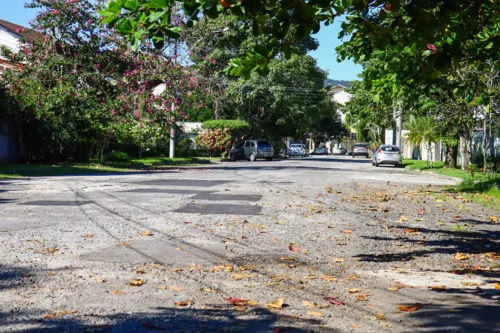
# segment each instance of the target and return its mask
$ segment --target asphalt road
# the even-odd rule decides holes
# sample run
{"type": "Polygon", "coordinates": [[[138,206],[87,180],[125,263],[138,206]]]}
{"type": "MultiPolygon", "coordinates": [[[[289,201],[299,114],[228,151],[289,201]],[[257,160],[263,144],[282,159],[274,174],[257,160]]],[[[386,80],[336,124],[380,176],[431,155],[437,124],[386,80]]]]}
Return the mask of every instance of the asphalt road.
{"type": "Polygon", "coordinates": [[[469,203],[458,195],[446,192],[444,186],[454,184],[457,180],[386,166],[374,168],[369,159],[334,156],[320,156],[303,159],[225,163],[207,167],[122,175],[38,178],[0,182],[0,301],[0,332],[145,332],[161,330],[172,332],[485,332],[500,331],[498,302],[500,295],[494,284],[499,283],[500,251],[498,225],[491,222],[488,217],[499,213],[469,203]]]}

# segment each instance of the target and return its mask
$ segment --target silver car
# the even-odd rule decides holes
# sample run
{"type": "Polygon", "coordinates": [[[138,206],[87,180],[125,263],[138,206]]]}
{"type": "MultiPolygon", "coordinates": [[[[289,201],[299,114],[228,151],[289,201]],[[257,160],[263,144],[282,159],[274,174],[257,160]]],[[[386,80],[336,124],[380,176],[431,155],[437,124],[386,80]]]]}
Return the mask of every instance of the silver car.
{"type": "Polygon", "coordinates": [[[305,157],[306,155],[306,150],[305,150],[303,145],[301,144],[291,144],[288,150],[287,154],[290,158],[292,156],[296,156],[305,157]]]}
{"type": "Polygon", "coordinates": [[[378,167],[382,164],[389,164],[398,167],[402,166],[402,155],[400,150],[397,146],[393,145],[380,145],[373,153],[372,161],[372,165],[378,167]]]}

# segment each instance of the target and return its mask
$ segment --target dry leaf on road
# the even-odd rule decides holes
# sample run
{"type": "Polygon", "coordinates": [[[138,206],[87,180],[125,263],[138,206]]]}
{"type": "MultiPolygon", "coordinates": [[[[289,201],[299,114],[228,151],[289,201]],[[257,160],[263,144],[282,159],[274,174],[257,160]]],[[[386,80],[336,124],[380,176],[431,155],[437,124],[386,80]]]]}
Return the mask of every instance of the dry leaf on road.
{"type": "Polygon", "coordinates": [[[351,293],[356,293],[360,291],[360,289],[358,288],[351,288],[353,289],[349,289],[348,292],[351,293]]]}
{"type": "Polygon", "coordinates": [[[279,297],[276,301],[269,303],[265,303],[266,307],[271,308],[278,309],[282,309],[284,304],[284,299],[280,298],[279,297]]]}
{"type": "Polygon", "coordinates": [[[343,258],[333,258],[333,260],[332,258],[333,262],[343,262],[346,260],[343,258]]]}
{"type": "Polygon", "coordinates": [[[226,265],[218,265],[211,268],[210,271],[211,273],[218,272],[232,272],[233,270],[233,266],[228,264],[224,264],[226,265]]]}
{"type": "Polygon", "coordinates": [[[126,292],[119,290],[115,290],[117,289],[113,290],[112,289],[112,294],[118,295],[122,295],[126,294],[126,292]]]}
{"type": "Polygon", "coordinates": [[[469,256],[465,254],[457,252],[456,254],[455,252],[454,259],[457,260],[468,260],[469,258],[469,256]]]}
{"type": "Polygon", "coordinates": [[[330,276],[327,275],[323,276],[320,278],[328,282],[333,282],[337,281],[337,278],[333,276],[330,276]]]}
{"type": "Polygon", "coordinates": [[[143,236],[148,237],[146,236],[151,236],[152,234],[153,233],[149,230],[148,230],[141,232],[140,235],[143,236]]]}
{"type": "Polygon", "coordinates": [[[254,276],[254,274],[246,273],[236,273],[232,274],[232,277],[236,280],[238,281],[239,280],[252,277],[254,276]]]}
{"type": "Polygon", "coordinates": [[[383,313],[377,313],[375,316],[377,320],[384,320],[385,318],[385,314],[383,313]]]}
{"type": "Polygon", "coordinates": [[[188,306],[194,303],[194,301],[192,300],[188,300],[184,301],[176,302],[174,304],[178,306],[179,306],[183,307],[188,306]]]}
{"type": "Polygon", "coordinates": [[[81,237],[85,238],[91,238],[95,236],[95,234],[86,234],[81,237]]]}
{"type": "Polygon", "coordinates": [[[412,312],[416,311],[420,308],[418,304],[414,304],[416,305],[402,305],[398,306],[398,309],[401,311],[408,312],[412,312]]]}
{"type": "Polygon", "coordinates": [[[404,221],[408,221],[408,217],[404,215],[400,217],[396,222],[401,223],[406,222],[404,221]]]}
{"type": "Polygon", "coordinates": [[[128,283],[132,286],[142,286],[145,282],[144,280],[140,279],[136,279],[132,280],[128,280],[128,283]]]}
{"type": "Polygon", "coordinates": [[[494,285],[495,289],[500,289],[500,283],[497,283],[494,285]]]}
{"type": "Polygon", "coordinates": [[[446,286],[442,285],[438,285],[434,286],[428,286],[428,288],[432,289],[430,290],[441,291],[446,289],[446,286]]]}
{"type": "Polygon", "coordinates": [[[325,315],[321,312],[313,311],[308,311],[307,314],[308,316],[317,317],[322,317],[325,315]]]}
{"type": "Polygon", "coordinates": [[[318,309],[328,308],[329,306],[329,304],[323,304],[319,305],[316,303],[308,301],[305,301],[303,302],[304,306],[311,308],[320,308],[318,309]]]}
{"type": "Polygon", "coordinates": [[[489,220],[494,223],[498,223],[498,217],[496,216],[489,216],[489,220]]]}
{"type": "Polygon", "coordinates": [[[290,251],[296,252],[300,252],[300,248],[297,246],[293,244],[289,244],[288,248],[289,248],[290,251]]]}
{"type": "Polygon", "coordinates": [[[98,283],[102,283],[106,282],[106,279],[102,278],[95,278],[95,279],[98,283]]]}
{"type": "Polygon", "coordinates": [[[347,234],[352,233],[353,233],[353,231],[349,229],[346,229],[339,232],[344,233],[349,233],[347,234]]]}

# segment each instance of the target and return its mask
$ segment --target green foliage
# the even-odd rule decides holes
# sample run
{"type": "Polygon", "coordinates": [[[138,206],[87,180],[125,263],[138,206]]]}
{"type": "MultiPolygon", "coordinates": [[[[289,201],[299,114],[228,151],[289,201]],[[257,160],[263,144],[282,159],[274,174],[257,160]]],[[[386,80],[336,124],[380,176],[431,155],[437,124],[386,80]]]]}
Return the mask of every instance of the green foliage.
{"type": "Polygon", "coordinates": [[[211,120],[203,122],[202,127],[205,129],[215,130],[220,129],[226,129],[231,132],[234,133],[240,133],[245,131],[249,128],[249,124],[245,121],[241,120],[211,120]]]}
{"type": "Polygon", "coordinates": [[[121,151],[116,151],[114,150],[109,152],[104,155],[104,161],[107,162],[126,162],[130,160],[130,157],[125,153],[121,151]]]}

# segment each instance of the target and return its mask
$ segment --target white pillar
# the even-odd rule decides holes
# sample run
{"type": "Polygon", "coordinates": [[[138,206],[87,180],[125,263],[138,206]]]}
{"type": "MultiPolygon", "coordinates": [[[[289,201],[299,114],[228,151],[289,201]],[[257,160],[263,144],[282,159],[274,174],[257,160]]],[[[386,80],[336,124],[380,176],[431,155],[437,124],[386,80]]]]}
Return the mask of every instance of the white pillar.
{"type": "MultiPolygon", "coordinates": [[[[170,135],[169,158],[171,159],[175,158],[175,122],[172,122],[170,133],[170,135]]],[[[172,103],[171,110],[171,112],[173,112],[176,104],[172,103]]]]}

